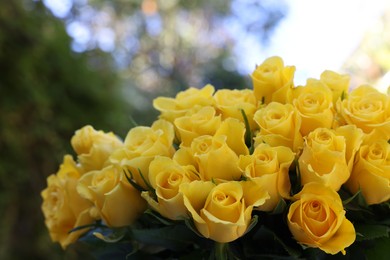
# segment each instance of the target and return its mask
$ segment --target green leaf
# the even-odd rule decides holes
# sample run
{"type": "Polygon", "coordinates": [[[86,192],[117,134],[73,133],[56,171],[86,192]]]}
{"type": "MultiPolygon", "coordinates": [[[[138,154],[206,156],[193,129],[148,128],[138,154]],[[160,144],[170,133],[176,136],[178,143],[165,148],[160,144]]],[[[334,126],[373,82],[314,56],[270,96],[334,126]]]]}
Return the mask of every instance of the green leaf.
{"type": "Polygon", "coordinates": [[[360,188],[355,194],[347,199],[343,200],[343,206],[346,206],[347,205],[355,199],[361,192],[360,188]]]}
{"type": "Polygon", "coordinates": [[[169,225],[174,225],[175,223],[175,222],[169,219],[167,219],[163,217],[154,211],[150,209],[148,209],[143,213],[146,214],[147,214],[154,217],[156,219],[163,224],[168,226],[169,225]]]}
{"type": "Polygon", "coordinates": [[[130,125],[130,129],[138,126],[138,124],[131,115],[130,117],[129,115],[130,125]]]}
{"type": "Polygon", "coordinates": [[[341,101],[345,99],[346,98],[346,94],[345,91],[342,91],[341,96],[341,101]]]}
{"type": "Polygon", "coordinates": [[[138,167],[138,171],[141,177],[145,184],[148,188],[148,190],[154,194],[154,198],[157,199],[157,197],[155,193],[155,190],[151,185],[146,179],[139,168],[138,167]]]}
{"type": "Polygon", "coordinates": [[[88,228],[107,227],[103,225],[99,222],[101,221],[96,221],[95,223],[84,225],[78,226],[68,231],[68,235],[69,234],[76,231],[88,228]]]}
{"type": "Polygon", "coordinates": [[[143,187],[139,185],[133,180],[133,176],[131,171],[127,169],[124,169],[123,171],[126,178],[129,183],[137,190],[141,192],[144,191],[146,191],[143,187]],[[129,172],[129,175],[131,176],[128,176],[127,172],[129,172]]]}
{"type": "Polygon", "coordinates": [[[389,248],[390,242],[390,238],[386,237],[388,238],[383,238],[375,240],[375,242],[374,246],[369,248],[369,250],[366,250],[366,255],[367,259],[384,260],[390,259],[390,252],[389,248]]]}
{"type": "Polygon", "coordinates": [[[272,215],[279,214],[284,213],[287,207],[287,204],[283,198],[281,198],[278,203],[274,210],[268,214],[272,215]]]}
{"type": "Polygon", "coordinates": [[[366,224],[356,224],[355,227],[356,233],[359,234],[356,238],[357,241],[370,240],[376,239],[378,238],[389,237],[390,227],[384,225],[366,224]]]}
{"type": "Polygon", "coordinates": [[[111,229],[112,231],[113,232],[105,236],[103,233],[97,232],[93,232],[93,235],[98,238],[108,243],[115,243],[123,239],[126,234],[127,228],[125,227],[123,228],[119,228],[111,229]]]}
{"type": "Polygon", "coordinates": [[[254,215],[251,220],[248,226],[246,232],[245,230],[245,234],[249,232],[255,227],[258,222],[258,216],[256,215],[254,215]]]}
{"type": "Polygon", "coordinates": [[[248,148],[249,148],[250,154],[252,154],[254,149],[253,142],[253,138],[252,133],[247,116],[244,110],[242,109],[240,109],[242,116],[244,120],[246,130],[245,135],[245,143],[248,148]]]}
{"type": "Polygon", "coordinates": [[[184,222],[187,227],[188,228],[194,233],[198,236],[200,237],[204,237],[197,229],[194,223],[192,218],[186,218],[185,217],[184,222]]]}
{"type": "Polygon", "coordinates": [[[301,254],[301,252],[295,248],[292,247],[288,245],[274,232],[270,229],[264,226],[262,226],[256,233],[254,237],[254,239],[264,239],[269,241],[271,239],[277,242],[291,257],[295,258],[299,258],[301,254]]]}
{"type": "Polygon", "coordinates": [[[176,251],[182,250],[189,246],[193,244],[197,237],[193,232],[184,225],[172,225],[160,228],[152,229],[131,229],[131,233],[132,239],[136,240],[144,244],[152,246],[160,246],[164,248],[176,251]]]}

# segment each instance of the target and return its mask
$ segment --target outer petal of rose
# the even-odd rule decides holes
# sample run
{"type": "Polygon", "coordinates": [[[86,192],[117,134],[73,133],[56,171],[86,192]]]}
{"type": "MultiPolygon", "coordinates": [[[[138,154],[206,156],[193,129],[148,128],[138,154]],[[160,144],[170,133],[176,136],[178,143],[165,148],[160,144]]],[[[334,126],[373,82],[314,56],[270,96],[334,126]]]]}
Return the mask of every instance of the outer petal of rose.
{"type": "Polygon", "coordinates": [[[199,232],[205,237],[209,237],[209,232],[208,227],[204,219],[200,216],[200,212],[204,207],[205,203],[210,192],[216,185],[211,182],[198,181],[194,181],[190,183],[185,183],[181,184],[179,190],[183,195],[184,204],[191,215],[199,232]]]}
{"type": "Polygon", "coordinates": [[[128,225],[134,222],[138,217],[146,208],[146,202],[140,197],[140,192],[130,185],[125,184],[121,181],[113,190],[105,194],[105,201],[103,206],[101,210],[102,217],[106,222],[108,226],[117,227],[128,225]]]}
{"type": "Polygon", "coordinates": [[[299,165],[301,172],[301,182],[303,185],[307,183],[314,182],[322,183],[336,191],[340,189],[341,185],[347,181],[350,175],[347,164],[341,163],[335,163],[333,167],[332,171],[321,175],[316,172],[311,165],[299,159],[299,165]]]}
{"type": "Polygon", "coordinates": [[[355,230],[353,225],[348,219],[344,219],[341,225],[338,229],[336,233],[326,242],[320,245],[319,248],[329,254],[336,254],[341,251],[345,256],[345,251],[344,249],[349,246],[355,241],[356,237],[356,235],[355,230]]]}
{"type": "MultiPolygon", "coordinates": [[[[360,160],[365,166],[367,170],[358,170],[354,171],[353,174],[354,176],[350,178],[350,180],[345,185],[354,193],[361,189],[367,203],[370,204],[375,204],[380,203],[386,201],[390,199],[390,179],[379,175],[373,174],[368,170],[371,167],[375,167],[367,163],[363,160],[360,160]],[[373,187],[377,187],[374,190],[373,187]]],[[[377,172],[380,169],[376,169],[377,172]]],[[[365,168],[362,166],[363,169],[365,168]]]]}
{"type": "Polygon", "coordinates": [[[247,222],[245,219],[244,210],[244,205],[242,205],[240,215],[240,217],[238,221],[234,223],[227,221],[222,220],[217,218],[210,213],[204,209],[201,212],[201,214],[207,224],[209,231],[209,238],[215,241],[222,243],[227,243],[233,241],[242,236],[245,232],[249,223],[250,218],[247,222]]]}
{"type": "MultiPolygon", "coordinates": [[[[89,209],[85,209],[84,211],[79,214],[75,224],[74,227],[74,228],[85,225],[90,224],[91,224],[95,221],[94,220],[89,213],[89,209]]],[[[63,249],[64,249],[70,244],[74,242],[84,233],[89,229],[80,229],[82,230],[75,231],[70,233],[66,239],[60,242],[63,249]]]]}
{"type": "Polygon", "coordinates": [[[221,125],[217,131],[215,135],[223,135],[227,136],[227,138],[226,142],[231,149],[238,155],[248,155],[249,151],[245,143],[245,139],[244,138],[246,129],[244,124],[238,120],[233,118],[229,118],[225,120],[224,120],[221,125]]]}
{"type": "Polygon", "coordinates": [[[257,207],[263,205],[270,197],[268,193],[263,186],[259,186],[256,182],[252,181],[242,181],[244,182],[240,182],[242,186],[243,191],[243,195],[246,207],[257,207]]]}

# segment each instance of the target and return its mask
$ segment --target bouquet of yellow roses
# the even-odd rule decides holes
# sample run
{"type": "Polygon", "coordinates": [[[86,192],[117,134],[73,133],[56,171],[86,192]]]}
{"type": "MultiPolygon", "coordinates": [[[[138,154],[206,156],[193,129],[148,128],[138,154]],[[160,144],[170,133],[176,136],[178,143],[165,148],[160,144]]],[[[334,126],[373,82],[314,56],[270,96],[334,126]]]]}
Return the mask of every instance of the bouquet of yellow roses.
{"type": "Polygon", "coordinates": [[[157,97],[152,104],[161,114],[151,126],[133,126],[123,140],[114,134],[96,130],[90,125],[76,131],[70,142],[77,156],[65,155],[57,173],[47,177],[47,188],[42,191],[42,211],[52,240],[60,243],[64,249],[70,246],[79,251],[85,250],[96,257],[132,259],[206,259],[311,258],[324,259],[333,255],[343,255],[347,258],[389,256],[390,237],[390,96],[379,92],[371,86],[363,85],[349,91],[349,76],[325,70],[318,79],[308,79],[305,86],[295,86],[293,81],[295,66],[285,66],[281,57],[270,57],[252,72],[253,89],[218,89],[208,85],[200,89],[190,88],[177,94],[175,98],[157,97]]]}

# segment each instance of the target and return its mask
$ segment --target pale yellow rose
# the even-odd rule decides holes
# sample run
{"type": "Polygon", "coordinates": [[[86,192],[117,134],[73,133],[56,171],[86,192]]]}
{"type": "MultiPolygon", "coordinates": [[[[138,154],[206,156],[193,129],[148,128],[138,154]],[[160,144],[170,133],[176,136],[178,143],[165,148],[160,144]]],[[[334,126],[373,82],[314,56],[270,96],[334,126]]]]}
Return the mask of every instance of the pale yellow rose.
{"type": "Polygon", "coordinates": [[[182,192],[179,192],[179,186],[183,183],[188,183],[199,179],[193,166],[192,165],[184,166],[179,165],[178,163],[167,157],[162,157],[158,156],[150,163],[149,176],[150,184],[155,190],[157,201],[151,196],[150,192],[146,191],[142,192],[142,196],[154,210],[158,212],[165,217],[174,220],[181,219],[187,215],[187,210],[184,204],[182,192]]]}
{"type": "Polygon", "coordinates": [[[362,145],[357,155],[356,161],[353,168],[351,176],[345,186],[353,193],[355,193],[360,189],[365,199],[368,204],[377,204],[390,200],[390,145],[387,140],[379,139],[378,140],[368,143],[362,145]]]}
{"type": "Polygon", "coordinates": [[[325,84],[320,81],[313,79],[308,79],[306,86],[302,87],[298,87],[294,89],[294,97],[293,103],[300,115],[302,121],[300,131],[303,136],[305,136],[310,133],[314,129],[322,127],[331,128],[333,123],[334,118],[334,114],[332,98],[332,92],[325,84]]]}
{"type": "Polygon", "coordinates": [[[336,104],[337,100],[342,98],[342,96],[346,97],[349,91],[350,77],[348,74],[339,74],[333,71],[327,70],[325,70],[320,76],[320,80],[328,86],[331,90],[333,94],[333,103],[336,104]]]}
{"type": "Polygon", "coordinates": [[[350,175],[350,173],[346,157],[346,140],[344,136],[338,135],[333,130],[325,128],[318,128],[311,132],[305,139],[305,145],[302,153],[298,160],[300,172],[301,182],[302,185],[311,182],[319,182],[337,191],[340,189],[341,185],[347,181],[350,175]]]}
{"type": "Polygon", "coordinates": [[[382,93],[370,86],[363,85],[353,90],[346,99],[338,102],[338,109],[340,114],[347,124],[353,124],[362,129],[366,133],[368,134],[374,130],[379,131],[385,139],[390,139],[390,96],[382,93]]]}
{"type": "Polygon", "coordinates": [[[333,255],[341,252],[345,255],[345,248],[349,246],[355,241],[356,235],[353,224],[345,217],[345,211],[343,208],[342,202],[337,192],[319,183],[308,183],[303,187],[302,191],[294,196],[294,201],[291,205],[287,216],[288,226],[290,230],[297,242],[307,247],[318,248],[327,253],[333,255]]]}
{"type": "Polygon", "coordinates": [[[263,103],[267,104],[273,101],[283,103],[290,102],[292,94],[293,83],[293,79],[295,71],[295,66],[284,66],[284,61],[279,57],[275,56],[267,59],[260,65],[256,67],[251,76],[253,84],[254,94],[258,101],[264,101],[263,103]]]}
{"type": "Polygon", "coordinates": [[[180,186],[180,190],[183,194],[185,206],[190,213],[196,227],[200,234],[209,239],[222,243],[227,243],[235,240],[244,235],[250,222],[253,207],[257,207],[263,204],[267,200],[269,196],[262,188],[252,181],[240,182],[232,181],[216,185],[212,182],[194,181],[190,183],[184,183],[180,186]]]}
{"type": "Polygon", "coordinates": [[[121,168],[111,165],[109,165],[101,170],[91,171],[81,177],[77,186],[77,190],[80,195],[93,203],[97,211],[108,227],[118,227],[130,225],[141,215],[146,208],[146,202],[141,196],[139,191],[134,188],[127,180],[121,168]]]}
{"type": "Polygon", "coordinates": [[[245,155],[240,156],[239,161],[240,168],[244,171],[244,176],[252,180],[262,187],[268,192],[270,199],[265,202],[266,203],[262,205],[257,209],[264,211],[272,211],[277,205],[282,198],[290,198],[290,192],[291,186],[289,176],[289,168],[295,157],[290,148],[281,146],[277,147],[272,147],[266,144],[261,144],[257,146],[252,155],[245,155]]]}
{"type": "Polygon", "coordinates": [[[49,231],[51,239],[55,242],[59,242],[64,250],[69,244],[74,242],[84,233],[89,229],[83,229],[69,233],[69,231],[77,227],[93,223],[94,219],[89,215],[89,209],[94,205],[79,195],[76,191],[76,186],[81,174],[80,170],[76,165],[73,159],[70,155],[66,155],[57,174],[50,175],[47,179],[47,186],[41,193],[43,201],[42,205],[42,209],[45,219],[45,223],[49,231]]]}
{"type": "Polygon", "coordinates": [[[188,110],[192,109],[195,105],[202,106],[213,106],[214,104],[213,94],[215,90],[212,85],[207,85],[200,89],[194,88],[192,87],[184,91],[178,93],[175,98],[161,97],[154,99],[153,104],[154,108],[161,112],[160,118],[173,122],[176,118],[184,116],[188,110]]]}
{"type": "Polygon", "coordinates": [[[215,179],[230,180],[239,180],[241,176],[241,171],[238,166],[238,157],[236,153],[228,146],[227,142],[227,137],[223,135],[213,136],[201,136],[195,139],[192,143],[190,149],[193,156],[198,166],[199,171],[201,179],[208,181],[215,179]]]}
{"type": "Polygon", "coordinates": [[[175,119],[174,124],[178,131],[181,142],[181,145],[190,146],[193,139],[199,136],[204,135],[214,135],[221,123],[221,116],[216,114],[215,108],[210,106],[205,106],[198,111],[190,115],[185,116],[175,119]]]}
{"type": "Polygon", "coordinates": [[[233,89],[235,90],[225,89],[221,89],[214,94],[214,98],[216,102],[216,106],[222,115],[222,119],[224,120],[228,118],[235,118],[239,120],[244,123],[244,119],[241,110],[245,112],[247,118],[251,129],[258,127],[253,120],[253,116],[256,111],[257,107],[257,101],[252,90],[246,89],[241,90],[233,89]]]}
{"type": "Polygon", "coordinates": [[[85,171],[98,170],[102,169],[107,162],[108,157],[110,156],[112,152],[119,148],[123,145],[122,141],[115,135],[111,132],[107,133],[100,131],[95,130],[92,126],[88,125],[76,131],[74,135],[71,139],[71,144],[78,156],[78,160],[85,171]]]}
{"type": "Polygon", "coordinates": [[[147,188],[148,176],[149,165],[156,155],[163,156],[172,157],[175,151],[173,147],[174,131],[173,125],[167,121],[161,119],[154,122],[151,127],[141,126],[132,128],[128,133],[125,139],[123,148],[117,150],[111,155],[109,159],[112,164],[118,165],[131,173],[134,181],[145,189],[147,188]],[[144,178],[142,178],[141,173],[142,173],[144,178]]]}
{"type": "Polygon", "coordinates": [[[298,152],[303,146],[303,138],[300,132],[301,124],[301,118],[295,107],[290,104],[283,104],[275,102],[271,102],[271,103],[257,111],[254,116],[254,119],[261,129],[257,134],[255,140],[255,146],[263,142],[264,142],[272,146],[285,146],[291,148],[294,152],[298,152]]]}

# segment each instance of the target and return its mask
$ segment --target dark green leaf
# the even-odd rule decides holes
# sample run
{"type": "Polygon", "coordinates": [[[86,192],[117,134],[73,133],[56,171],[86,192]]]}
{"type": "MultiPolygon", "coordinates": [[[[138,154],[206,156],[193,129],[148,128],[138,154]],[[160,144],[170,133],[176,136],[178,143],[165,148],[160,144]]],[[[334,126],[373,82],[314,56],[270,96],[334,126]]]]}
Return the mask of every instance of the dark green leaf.
{"type": "Polygon", "coordinates": [[[175,251],[182,250],[189,246],[193,244],[197,237],[193,232],[184,225],[173,225],[160,228],[152,229],[131,229],[131,235],[133,239],[150,246],[158,246],[175,251]]]}
{"type": "Polygon", "coordinates": [[[369,250],[366,250],[366,255],[367,259],[383,260],[387,260],[390,259],[390,252],[389,248],[390,244],[390,238],[386,237],[387,238],[383,238],[375,240],[375,243],[373,247],[369,248],[369,250]]]}
{"type": "Polygon", "coordinates": [[[369,240],[386,237],[389,237],[390,227],[384,225],[380,225],[366,224],[367,225],[361,224],[356,224],[355,227],[356,233],[360,234],[356,237],[357,242],[358,241],[369,240]]]}
{"type": "Polygon", "coordinates": [[[287,208],[287,204],[284,199],[281,198],[278,203],[274,210],[268,214],[274,215],[277,214],[283,214],[281,213],[285,212],[286,208],[287,208]]]}

